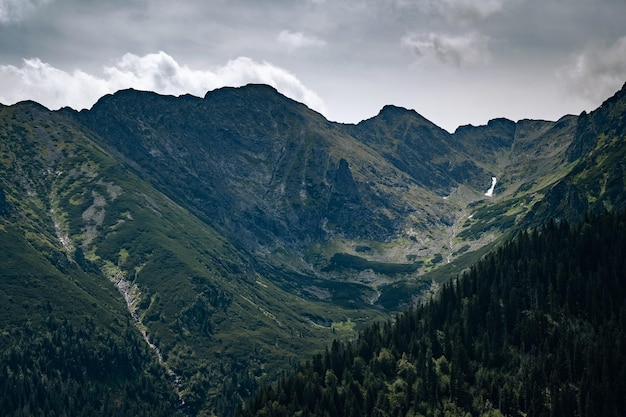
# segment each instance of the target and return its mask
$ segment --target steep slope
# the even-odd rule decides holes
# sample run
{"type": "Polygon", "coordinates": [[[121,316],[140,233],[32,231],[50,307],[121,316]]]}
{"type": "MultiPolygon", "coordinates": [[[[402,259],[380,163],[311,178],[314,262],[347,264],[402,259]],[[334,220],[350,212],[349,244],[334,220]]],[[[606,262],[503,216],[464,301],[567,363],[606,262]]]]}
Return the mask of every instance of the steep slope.
{"type": "Polygon", "coordinates": [[[404,213],[411,209],[407,200],[394,187],[409,191],[410,179],[374,150],[360,143],[341,129],[300,104],[286,98],[268,86],[253,85],[238,89],[226,88],[211,92],[203,99],[163,97],[155,98],[146,93],[127,91],[102,99],[92,110],[80,112],[76,117],[100,134],[106,142],[136,164],[138,170],[156,182],[167,194],[193,208],[197,215],[249,249],[257,250],[259,246],[273,248],[276,239],[286,242],[289,247],[305,247],[313,241],[336,235],[383,241],[400,232],[404,213]]]}
{"type": "MultiPolygon", "coordinates": [[[[49,111],[34,103],[25,103],[20,105],[0,108],[0,302],[4,311],[0,320],[0,414],[4,416],[38,415],[111,416],[169,416],[177,414],[178,401],[168,375],[131,324],[122,298],[114,286],[100,272],[83,261],[82,266],[73,261],[73,245],[65,229],[71,220],[59,207],[59,193],[62,182],[70,175],[77,179],[93,160],[85,159],[80,149],[67,145],[66,138],[80,132],[73,123],[56,123],[55,118],[49,111]],[[74,167],[65,164],[68,160],[81,161],[74,167]]],[[[95,146],[93,157],[102,157],[95,146]]]]}
{"type": "MultiPolygon", "coordinates": [[[[124,331],[115,326],[105,332],[132,333],[136,342],[153,348],[152,357],[144,350],[143,357],[162,362],[161,379],[167,373],[175,382],[186,412],[194,415],[202,410],[226,414],[262,380],[273,378],[283,369],[289,369],[302,353],[321,346],[334,334],[351,335],[357,325],[381,317],[379,312],[357,302],[361,309],[336,307],[347,295],[358,298],[359,288],[354,285],[326,285],[305,274],[298,277],[301,285],[326,294],[326,300],[277,287],[281,275],[274,273],[270,281],[266,275],[271,269],[257,267],[254,259],[237,249],[210,227],[166,197],[140,178],[124,163],[95,144],[95,136],[70,118],[31,103],[24,103],[2,109],[2,192],[3,232],[13,245],[2,251],[3,270],[14,271],[14,253],[23,253],[20,259],[34,259],[2,279],[9,300],[31,300],[15,305],[20,314],[5,316],[1,325],[22,329],[25,316],[39,322],[48,320],[49,313],[36,317],[28,314],[28,305],[58,306],[60,316],[72,316],[77,311],[74,327],[89,319],[106,328],[109,321],[119,320],[124,331]],[[38,283],[24,294],[14,284],[31,288],[32,274],[40,274],[46,285],[38,283]],[[64,286],[45,281],[46,273],[61,282],[64,286]],[[83,295],[80,289],[87,286],[90,292],[83,295]]],[[[137,372],[152,367],[147,359],[136,366],[137,372]]],[[[127,374],[119,373],[110,377],[123,382],[127,374]]],[[[171,386],[160,395],[172,394],[175,387],[171,386]]],[[[178,401],[174,396],[169,406],[176,407],[178,401]]]]}
{"type": "Polygon", "coordinates": [[[545,195],[545,188],[554,185],[570,172],[577,162],[569,158],[569,150],[577,137],[576,130],[577,116],[565,116],[556,122],[524,120],[515,123],[501,119],[492,121],[488,125],[475,128],[461,127],[454,133],[455,139],[461,142],[477,163],[492,172],[497,182],[493,194],[490,198],[468,205],[468,218],[460,225],[458,235],[462,240],[495,230],[505,231],[515,226],[526,227],[532,225],[523,219],[545,195]]]}
{"type": "Polygon", "coordinates": [[[555,122],[532,120],[522,120],[516,123],[506,119],[493,119],[485,126],[463,126],[458,128],[453,135],[455,140],[462,146],[473,161],[482,166],[498,178],[498,194],[513,194],[520,189],[528,189],[533,183],[562,169],[567,163],[571,162],[567,150],[574,139],[577,116],[566,116],[555,122]]]}
{"type": "Polygon", "coordinates": [[[265,386],[239,415],[244,416],[380,416],[452,415],[499,416],[523,415],[544,416],[620,416],[625,414],[626,365],[621,359],[626,338],[626,280],[623,274],[626,263],[623,252],[626,248],[626,213],[589,218],[585,223],[572,227],[565,222],[549,224],[540,232],[523,233],[477,264],[461,278],[444,286],[436,300],[401,315],[392,323],[370,327],[354,343],[344,344],[336,342],[322,354],[317,354],[294,374],[284,378],[272,387],[265,386]]]}
{"type": "Polygon", "coordinates": [[[626,204],[626,83],[623,88],[593,112],[581,114],[577,120],[575,139],[568,149],[568,156],[573,168],[560,180],[541,191],[546,195],[529,216],[529,222],[540,222],[551,216],[565,218],[581,219],[589,212],[599,213],[606,210],[610,211],[623,209],[626,204]]]}

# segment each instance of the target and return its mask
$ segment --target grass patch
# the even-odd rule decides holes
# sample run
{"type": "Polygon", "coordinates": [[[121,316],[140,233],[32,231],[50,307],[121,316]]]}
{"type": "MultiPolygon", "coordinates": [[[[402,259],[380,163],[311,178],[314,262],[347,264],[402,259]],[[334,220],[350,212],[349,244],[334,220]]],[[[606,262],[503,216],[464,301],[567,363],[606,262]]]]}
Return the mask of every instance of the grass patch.
{"type": "Polygon", "coordinates": [[[349,317],[346,321],[338,322],[333,322],[331,326],[331,328],[334,332],[345,333],[353,333],[355,332],[356,324],[349,317]]]}

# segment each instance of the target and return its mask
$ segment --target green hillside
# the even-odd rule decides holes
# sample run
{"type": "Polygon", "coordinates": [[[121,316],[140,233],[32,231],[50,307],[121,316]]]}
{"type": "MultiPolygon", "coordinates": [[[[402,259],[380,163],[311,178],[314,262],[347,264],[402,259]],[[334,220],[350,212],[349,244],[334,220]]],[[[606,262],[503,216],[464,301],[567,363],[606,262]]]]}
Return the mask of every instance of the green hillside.
{"type": "Polygon", "coordinates": [[[71,127],[56,125],[54,133],[44,135],[44,126],[48,121],[38,120],[38,115],[50,113],[34,104],[24,104],[21,109],[5,108],[0,110],[2,173],[0,187],[1,204],[0,213],[0,301],[3,309],[0,332],[0,413],[4,416],[169,416],[176,415],[179,401],[169,377],[130,321],[122,298],[113,285],[92,265],[83,260],[83,266],[73,261],[58,238],[63,217],[57,209],[56,181],[60,178],[49,162],[55,159],[54,153],[72,153],[77,150],[66,147],[62,137],[70,133],[71,127]]]}

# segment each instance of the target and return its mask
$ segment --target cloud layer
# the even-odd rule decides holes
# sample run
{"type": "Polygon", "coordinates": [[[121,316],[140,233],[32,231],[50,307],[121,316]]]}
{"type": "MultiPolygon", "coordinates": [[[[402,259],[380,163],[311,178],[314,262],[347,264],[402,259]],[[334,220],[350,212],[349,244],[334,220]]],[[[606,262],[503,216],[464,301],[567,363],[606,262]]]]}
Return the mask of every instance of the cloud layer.
{"type": "Polygon", "coordinates": [[[462,35],[449,35],[430,32],[428,33],[409,34],[402,38],[402,43],[412,49],[418,58],[434,59],[444,64],[450,64],[460,68],[465,67],[485,64],[489,62],[491,56],[488,49],[489,38],[476,32],[472,32],[462,35]]]}
{"type": "Polygon", "coordinates": [[[454,23],[463,24],[472,24],[483,20],[501,11],[503,7],[502,0],[440,0],[436,2],[442,15],[445,16],[454,23]]]}
{"type": "Polygon", "coordinates": [[[321,39],[317,37],[305,34],[301,32],[293,32],[286,30],[282,30],[277,37],[278,42],[287,46],[289,50],[294,50],[303,48],[324,46],[327,43],[321,39]]]}
{"type": "Polygon", "coordinates": [[[576,55],[571,65],[559,72],[565,80],[570,91],[584,98],[596,101],[606,98],[620,88],[626,81],[626,35],[607,45],[594,45],[587,48],[582,52],[576,55]]]}
{"type": "Polygon", "coordinates": [[[54,67],[37,58],[24,60],[21,67],[6,65],[0,65],[0,103],[9,104],[28,99],[36,101],[52,109],[68,106],[77,109],[89,108],[103,95],[131,87],[137,89],[172,95],[191,94],[202,97],[207,91],[224,86],[239,86],[251,83],[264,83],[272,86],[288,97],[303,103],[315,110],[323,113],[326,109],[322,99],[314,92],[303,85],[294,75],[283,69],[266,62],[260,63],[244,56],[228,61],[225,65],[212,69],[195,70],[180,64],[172,57],[164,52],[160,52],[139,56],[127,53],[113,66],[105,67],[101,77],[78,70],[67,72],[54,67]]]}
{"type": "Polygon", "coordinates": [[[19,21],[23,19],[28,14],[38,7],[48,3],[52,0],[0,0],[0,24],[5,23],[19,21]]]}

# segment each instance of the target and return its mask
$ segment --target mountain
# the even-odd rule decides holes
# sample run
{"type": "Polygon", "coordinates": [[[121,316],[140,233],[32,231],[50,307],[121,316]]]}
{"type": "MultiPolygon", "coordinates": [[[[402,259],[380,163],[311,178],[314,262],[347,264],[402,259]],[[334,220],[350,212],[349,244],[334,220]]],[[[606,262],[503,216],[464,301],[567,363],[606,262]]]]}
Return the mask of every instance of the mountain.
{"type": "MultiPolygon", "coordinates": [[[[393,274],[346,273],[342,260],[356,260],[349,269],[372,270],[370,262],[379,262],[381,271],[408,270],[422,274],[497,239],[540,198],[538,187],[554,186],[568,170],[568,149],[575,138],[577,117],[568,116],[557,122],[494,120],[484,127],[462,127],[452,135],[412,111],[388,105],[377,116],[353,126],[331,123],[299,103],[289,100],[269,86],[252,85],[241,88],[226,88],[210,92],[202,99],[189,96],[176,98],[129,90],[102,98],[92,109],[71,115],[96,133],[107,147],[162,192],[258,260],[300,275],[304,271],[324,280],[358,282],[367,286],[355,290],[362,301],[385,293],[386,285],[397,284],[393,274]],[[494,198],[484,196],[494,176],[498,179],[494,198]]],[[[284,285],[299,285],[292,279],[284,285]]],[[[397,300],[407,305],[411,300],[397,300]]]]}
{"type": "MultiPolygon", "coordinates": [[[[160,382],[181,398],[184,413],[195,414],[204,408],[221,410],[232,409],[232,401],[250,394],[260,380],[277,377],[281,369],[291,369],[302,353],[320,349],[331,334],[351,336],[357,324],[384,317],[379,309],[365,305],[361,309],[347,308],[327,301],[321,302],[277,285],[285,275],[314,291],[350,294],[352,285],[338,283],[318,284],[315,277],[260,268],[249,254],[233,246],[219,233],[140,178],[120,156],[98,146],[95,134],[65,115],[49,111],[31,102],[2,109],[3,200],[2,241],[7,242],[3,254],[3,305],[10,307],[1,329],[9,333],[32,321],[38,333],[45,332],[48,319],[68,320],[74,328],[84,326],[83,318],[94,321],[94,340],[86,340],[85,350],[99,350],[98,335],[132,334],[144,350],[147,344],[153,348],[153,357],[144,351],[135,366],[138,373],[151,367],[149,360],[163,364],[160,382]]],[[[112,350],[125,350],[125,345],[115,339],[107,342],[112,350]]],[[[63,370],[62,363],[59,368],[48,369],[54,375],[63,370]]],[[[108,361],[99,365],[108,369],[108,361]]],[[[110,384],[119,382],[120,374],[110,384]]]]}
{"type": "Polygon", "coordinates": [[[625,412],[626,366],[621,359],[626,341],[626,282],[623,273],[626,263],[622,254],[626,246],[626,212],[590,217],[580,225],[572,226],[565,221],[548,223],[542,230],[525,231],[479,262],[460,278],[445,284],[435,300],[411,310],[386,323],[367,328],[356,341],[345,343],[335,342],[321,354],[315,355],[296,372],[273,385],[263,387],[241,412],[240,416],[383,416],[454,415],[496,416],[517,415],[550,416],[622,416],[625,412]]]}
{"type": "MultiPolygon", "coordinates": [[[[0,108],[0,233],[3,239],[1,297],[8,310],[0,325],[3,350],[2,369],[11,382],[25,371],[45,397],[71,398],[72,394],[48,379],[93,383],[94,391],[115,399],[119,410],[147,410],[153,403],[156,414],[229,415],[262,384],[272,381],[335,339],[354,339],[367,326],[428,298],[442,285],[515,233],[553,218],[580,220],[588,213],[624,209],[624,88],[595,111],[555,121],[494,119],[485,126],[465,126],[450,134],[411,110],[386,105],[377,116],[355,125],[336,124],[265,85],[213,90],[204,97],[172,97],[127,89],[101,98],[90,110],[63,109],[54,113],[31,101],[0,108]],[[47,362],[50,346],[73,344],[79,328],[92,329],[80,337],[83,351],[98,352],[98,366],[109,371],[85,372],[82,364],[67,374],[63,361],[47,362]],[[37,361],[12,368],[14,349],[39,353],[37,361]],[[152,391],[160,398],[136,402],[138,392],[152,391]],[[123,361],[107,350],[125,354],[123,361]]],[[[62,410],[41,404],[31,389],[29,400],[13,400],[2,405],[2,414],[18,415],[26,409],[62,410]]],[[[77,400],[75,414],[115,415],[77,400]]],[[[23,392],[8,390],[18,399],[23,392]]]]}

